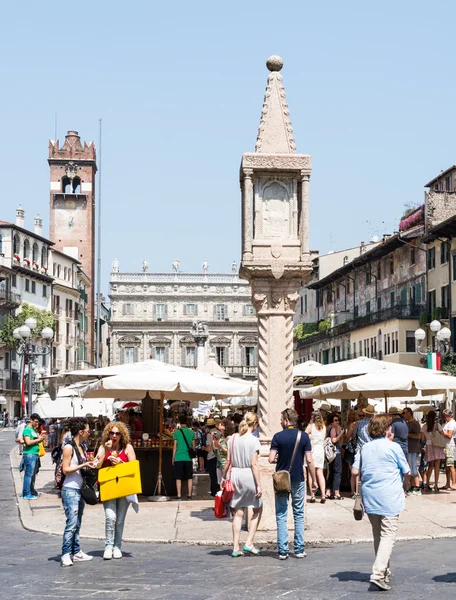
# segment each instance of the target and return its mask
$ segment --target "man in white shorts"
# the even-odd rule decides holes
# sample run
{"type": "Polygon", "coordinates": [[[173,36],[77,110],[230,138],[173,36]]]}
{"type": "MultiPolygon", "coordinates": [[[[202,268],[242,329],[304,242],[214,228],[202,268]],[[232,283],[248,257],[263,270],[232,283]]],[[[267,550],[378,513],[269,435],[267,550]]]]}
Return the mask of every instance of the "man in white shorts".
{"type": "Polygon", "coordinates": [[[449,440],[445,449],[446,482],[444,489],[447,490],[456,490],[456,475],[454,466],[455,446],[454,435],[456,428],[456,422],[453,417],[452,413],[450,409],[445,409],[443,412],[443,416],[445,420],[445,424],[443,428],[443,433],[449,440]]]}

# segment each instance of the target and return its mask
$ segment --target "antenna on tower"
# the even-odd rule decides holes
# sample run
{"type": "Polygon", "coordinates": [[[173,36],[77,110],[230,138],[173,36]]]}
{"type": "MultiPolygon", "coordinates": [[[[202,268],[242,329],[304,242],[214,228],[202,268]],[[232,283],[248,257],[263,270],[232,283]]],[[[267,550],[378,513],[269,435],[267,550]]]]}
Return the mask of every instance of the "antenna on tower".
{"type": "Polygon", "coordinates": [[[97,284],[96,288],[97,292],[97,309],[96,332],[96,338],[97,342],[95,352],[96,350],[96,367],[99,368],[99,359],[101,339],[101,206],[102,176],[101,178],[102,170],[102,120],[100,117],[99,122],[99,159],[98,164],[99,166],[98,171],[99,175],[98,180],[98,215],[97,238],[97,276],[96,274],[97,284]]]}

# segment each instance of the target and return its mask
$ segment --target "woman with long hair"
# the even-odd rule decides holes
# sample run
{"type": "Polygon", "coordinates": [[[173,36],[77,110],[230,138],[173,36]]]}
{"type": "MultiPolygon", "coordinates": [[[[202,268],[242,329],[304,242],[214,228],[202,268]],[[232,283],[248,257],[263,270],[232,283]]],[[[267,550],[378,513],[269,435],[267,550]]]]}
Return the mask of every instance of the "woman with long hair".
{"type": "Polygon", "coordinates": [[[76,562],[91,561],[94,557],[85,553],[80,548],[79,535],[85,503],[81,495],[82,480],[81,469],[88,467],[94,469],[94,464],[88,461],[83,442],[87,440],[90,431],[87,419],[80,417],[74,417],[68,420],[69,430],[73,439],[63,448],[62,461],[62,470],[65,477],[62,489],[61,496],[66,518],[66,522],[63,537],[61,563],[62,567],[70,567],[76,562]]]}
{"type": "Polygon", "coordinates": [[[333,500],[340,500],[343,498],[340,494],[340,486],[342,471],[341,446],[341,440],[344,434],[344,430],[341,426],[339,414],[333,412],[328,420],[327,433],[336,448],[336,454],[335,459],[329,464],[329,475],[327,485],[326,498],[329,498],[333,500]]]}
{"type": "MultiPolygon", "coordinates": [[[[110,422],[105,426],[101,439],[100,444],[95,463],[99,467],[108,467],[127,462],[136,460],[135,452],[130,442],[130,436],[127,428],[125,424],[121,422],[110,422]]],[[[129,502],[126,497],[103,501],[105,516],[105,548],[103,558],[106,560],[122,558],[121,546],[125,519],[127,511],[129,506],[129,502]]]]}
{"type": "MultiPolygon", "coordinates": [[[[325,491],[326,485],[323,469],[325,460],[324,449],[324,441],[326,437],[326,427],[322,416],[320,412],[316,410],[312,415],[310,424],[306,427],[306,433],[310,436],[312,447],[312,456],[316,473],[317,482],[321,492],[321,502],[323,505],[326,501],[325,491]]],[[[311,497],[309,501],[311,503],[315,503],[315,494],[311,491],[311,497]]],[[[310,473],[308,473],[310,489],[312,490],[313,483],[310,473]]]]}
{"type": "Polygon", "coordinates": [[[223,470],[223,484],[231,463],[231,478],[235,491],[230,504],[233,514],[233,522],[232,526],[233,536],[233,548],[232,557],[236,558],[247,553],[254,555],[260,555],[259,551],[254,545],[254,539],[262,514],[262,492],[258,460],[260,449],[260,441],[252,434],[258,427],[258,417],[256,413],[248,412],[239,426],[239,434],[232,436],[228,448],[227,458],[223,470]],[[240,548],[240,535],[243,518],[248,508],[253,508],[253,513],[249,523],[248,538],[241,552],[240,548]]]}
{"type": "Polygon", "coordinates": [[[433,470],[434,472],[434,491],[439,492],[438,484],[439,480],[440,464],[441,460],[445,459],[445,449],[437,446],[432,443],[432,433],[436,430],[440,432],[443,437],[443,429],[436,420],[436,412],[432,410],[426,414],[426,422],[422,427],[422,431],[425,435],[426,441],[425,459],[428,464],[427,471],[425,475],[425,486],[428,491],[432,491],[430,484],[430,480],[433,470]]]}

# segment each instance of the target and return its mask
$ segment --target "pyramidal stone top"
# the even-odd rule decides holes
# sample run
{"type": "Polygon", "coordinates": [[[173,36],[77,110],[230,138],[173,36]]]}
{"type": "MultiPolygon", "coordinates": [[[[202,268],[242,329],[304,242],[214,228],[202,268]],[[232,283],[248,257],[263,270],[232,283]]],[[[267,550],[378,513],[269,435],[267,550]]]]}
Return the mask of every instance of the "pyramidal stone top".
{"type": "Polygon", "coordinates": [[[255,153],[270,154],[296,154],[296,146],[287,103],[285,90],[280,73],[283,66],[283,61],[281,57],[277,56],[271,56],[266,60],[266,65],[270,73],[267,84],[264,101],[255,149],[255,153]]]}

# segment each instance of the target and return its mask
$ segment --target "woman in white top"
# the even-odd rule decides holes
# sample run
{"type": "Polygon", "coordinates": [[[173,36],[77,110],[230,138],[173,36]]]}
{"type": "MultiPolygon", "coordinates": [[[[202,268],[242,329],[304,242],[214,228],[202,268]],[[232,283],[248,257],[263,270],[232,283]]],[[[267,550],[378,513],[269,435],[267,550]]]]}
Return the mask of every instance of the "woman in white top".
{"type": "Polygon", "coordinates": [[[75,417],[69,420],[70,431],[73,439],[63,448],[62,465],[62,470],[65,476],[61,496],[66,518],[66,522],[63,537],[61,564],[64,567],[72,566],[74,562],[90,561],[94,557],[82,552],[80,547],[79,536],[85,503],[81,495],[82,477],[80,472],[82,468],[87,467],[94,468],[93,462],[87,462],[86,452],[81,443],[87,440],[90,431],[87,418],[75,417]],[[79,451],[79,455],[84,459],[80,465],[75,448],[79,451]]]}
{"type": "MultiPolygon", "coordinates": [[[[313,413],[310,424],[306,427],[306,433],[310,436],[312,447],[312,456],[315,467],[317,481],[322,495],[321,502],[323,505],[326,501],[325,490],[326,484],[323,470],[324,468],[325,457],[324,452],[324,441],[326,437],[326,427],[323,419],[321,413],[318,411],[313,413]]],[[[308,476],[309,485],[311,491],[313,482],[309,471],[308,476]]],[[[315,496],[313,492],[309,501],[311,503],[315,503],[315,496]]]]}

